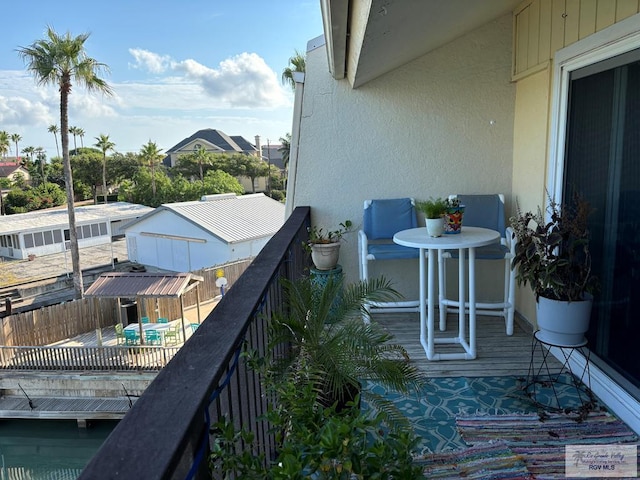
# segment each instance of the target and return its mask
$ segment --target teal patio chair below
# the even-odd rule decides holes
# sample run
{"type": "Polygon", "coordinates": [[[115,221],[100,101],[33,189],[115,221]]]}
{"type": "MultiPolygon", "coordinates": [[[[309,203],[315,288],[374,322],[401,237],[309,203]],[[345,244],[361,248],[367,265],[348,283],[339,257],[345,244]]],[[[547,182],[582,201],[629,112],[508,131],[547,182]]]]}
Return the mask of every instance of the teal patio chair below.
{"type": "Polygon", "coordinates": [[[148,345],[161,345],[163,344],[163,340],[162,336],[159,331],[153,330],[147,330],[144,332],[145,336],[145,343],[148,345]]]}
{"type": "Polygon", "coordinates": [[[148,316],[144,316],[142,317],[141,318],[141,323],[145,324],[150,323],[149,317],[148,316]]]}
{"type": "Polygon", "coordinates": [[[125,344],[128,345],[140,345],[140,337],[137,331],[133,330],[126,330],[125,328],[124,332],[125,338],[125,344]]]}
{"type": "Polygon", "coordinates": [[[164,317],[161,317],[157,319],[157,323],[168,323],[168,319],[164,317]]]}

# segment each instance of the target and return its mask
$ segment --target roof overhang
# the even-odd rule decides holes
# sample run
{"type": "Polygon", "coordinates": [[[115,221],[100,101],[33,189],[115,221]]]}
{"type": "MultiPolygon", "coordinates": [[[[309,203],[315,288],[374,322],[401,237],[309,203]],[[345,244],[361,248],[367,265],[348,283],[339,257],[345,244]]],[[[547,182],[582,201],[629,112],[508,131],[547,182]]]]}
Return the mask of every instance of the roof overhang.
{"type": "Polygon", "coordinates": [[[487,23],[515,10],[523,0],[321,0],[321,6],[329,69],[334,78],[341,79],[346,76],[354,89],[423,55],[487,23]]]}
{"type": "Polygon", "coordinates": [[[203,277],[188,273],[178,273],[174,274],[164,273],[137,273],[111,272],[109,273],[101,274],[85,292],[85,297],[120,298],[146,297],[150,298],[167,297],[179,297],[191,290],[204,280],[203,277]]]}

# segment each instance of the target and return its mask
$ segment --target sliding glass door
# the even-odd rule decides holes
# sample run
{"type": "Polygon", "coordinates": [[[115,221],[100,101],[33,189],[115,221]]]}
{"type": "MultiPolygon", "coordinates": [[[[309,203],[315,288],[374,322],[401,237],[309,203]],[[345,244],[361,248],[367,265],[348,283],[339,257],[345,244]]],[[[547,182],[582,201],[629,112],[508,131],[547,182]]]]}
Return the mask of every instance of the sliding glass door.
{"type": "Polygon", "coordinates": [[[590,347],[600,365],[625,383],[632,393],[640,394],[640,357],[637,352],[640,344],[640,51],[636,50],[571,72],[570,77],[568,104],[563,198],[569,199],[575,190],[587,198],[594,210],[590,220],[594,273],[600,278],[600,289],[595,299],[589,338],[590,347]]]}

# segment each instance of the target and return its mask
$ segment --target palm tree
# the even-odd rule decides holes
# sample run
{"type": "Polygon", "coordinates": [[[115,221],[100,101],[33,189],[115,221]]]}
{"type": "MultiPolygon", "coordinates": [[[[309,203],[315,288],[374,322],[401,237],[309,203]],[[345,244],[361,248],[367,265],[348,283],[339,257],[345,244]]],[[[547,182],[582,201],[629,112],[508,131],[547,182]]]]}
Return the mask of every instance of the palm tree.
{"type": "Polygon", "coordinates": [[[59,127],[55,124],[51,124],[48,128],[48,132],[53,133],[56,145],[56,148],[58,157],[60,157],[60,154],[58,142],[58,138],[57,136],[59,132],[59,127]]]}
{"type": "Polygon", "coordinates": [[[16,156],[16,162],[20,161],[19,160],[19,149],[18,144],[22,139],[21,135],[17,133],[15,133],[10,136],[11,141],[14,142],[15,146],[16,156]]]}
{"type": "Polygon", "coordinates": [[[287,170],[290,156],[291,134],[287,133],[284,137],[280,137],[281,146],[277,150],[282,153],[282,157],[283,165],[285,171],[287,170]]]}
{"type": "Polygon", "coordinates": [[[31,146],[27,146],[22,149],[22,153],[23,153],[28,156],[29,159],[32,163],[33,159],[33,156],[35,152],[35,147],[31,146]]]}
{"type": "Polygon", "coordinates": [[[38,161],[40,165],[41,174],[42,178],[42,182],[46,185],[45,166],[46,160],[46,156],[45,151],[43,147],[36,147],[38,148],[34,148],[34,153],[36,154],[36,158],[38,161]]]}
{"type": "Polygon", "coordinates": [[[291,141],[291,133],[286,133],[284,137],[280,137],[281,146],[277,149],[282,155],[283,166],[284,172],[284,186],[286,190],[288,174],[288,165],[290,157],[291,141]]]}
{"type": "Polygon", "coordinates": [[[289,65],[283,70],[282,77],[282,83],[290,85],[292,89],[295,89],[295,82],[293,74],[297,72],[305,72],[306,68],[306,59],[304,54],[302,54],[297,50],[295,50],[295,55],[289,58],[289,65]]]}
{"type": "Polygon", "coordinates": [[[4,156],[5,157],[7,156],[10,149],[10,138],[8,132],[4,131],[0,131],[0,156],[4,156]]]}
{"type": "Polygon", "coordinates": [[[85,130],[81,128],[77,128],[77,134],[80,138],[81,142],[81,148],[84,148],[83,139],[83,138],[85,134],[85,130]]]}
{"type": "Polygon", "coordinates": [[[148,163],[151,169],[152,191],[153,198],[155,201],[156,194],[155,171],[155,167],[160,160],[161,160],[163,156],[161,152],[163,149],[159,149],[156,143],[149,140],[149,142],[143,146],[140,152],[140,156],[144,162],[148,163]]]}
{"type": "Polygon", "coordinates": [[[109,95],[112,91],[108,84],[97,75],[102,71],[108,71],[108,67],[87,56],[84,45],[90,34],[82,34],[74,37],[68,32],[63,36],[57,34],[52,28],[48,26],[46,34],[47,38],[35,41],[31,46],[18,48],[18,52],[25,62],[27,68],[34,76],[38,84],[43,85],[53,84],[59,86],[60,98],[60,122],[64,175],[65,179],[71,253],[75,294],[78,299],[83,297],[83,283],[80,262],[75,218],[73,180],[69,152],[68,102],[72,87],[72,81],[79,85],[84,86],[90,91],[99,91],[109,95]]]}
{"type": "Polygon", "coordinates": [[[74,155],[77,155],[77,149],[76,138],[78,134],[79,130],[79,127],[74,126],[70,126],[72,127],[69,127],[68,132],[72,134],[73,135],[74,147],[74,155]]]}
{"type": "Polygon", "coordinates": [[[109,140],[109,135],[101,134],[99,136],[94,138],[98,141],[95,145],[97,147],[102,151],[103,155],[103,170],[102,174],[103,184],[103,191],[104,203],[107,204],[107,197],[106,174],[106,152],[110,150],[114,150],[115,143],[109,140]]]}
{"type": "Polygon", "coordinates": [[[204,185],[203,163],[208,163],[208,157],[209,157],[208,153],[204,147],[201,146],[197,148],[195,153],[196,159],[198,163],[200,179],[203,185],[204,185]]]}

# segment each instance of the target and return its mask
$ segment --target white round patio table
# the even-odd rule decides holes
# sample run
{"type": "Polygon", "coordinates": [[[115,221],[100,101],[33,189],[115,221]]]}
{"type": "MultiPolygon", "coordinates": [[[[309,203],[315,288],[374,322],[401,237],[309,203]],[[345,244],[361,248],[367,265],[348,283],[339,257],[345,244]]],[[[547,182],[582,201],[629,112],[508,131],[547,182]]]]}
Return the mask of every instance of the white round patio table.
{"type": "MultiPolygon", "coordinates": [[[[394,235],[393,241],[400,245],[419,249],[420,338],[428,360],[466,359],[464,360],[476,359],[476,312],[475,267],[476,248],[498,242],[501,235],[493,229],[463,226],[460,234],[444,234],[439,237],[429,237],[425,226],[401,231],[394,235]],[[462,306],[459,310],[459,320],[458,337],[434,338],[435,298],[435,277],[436,251],[439,268],[442,263],[442,251],[459,249],[459,302],[462,306]],[[468,342],[466,338],[466,318],[464,300],[466,293],[465,276],[465,250],[468,250],[469,325],[468,342]],[[457,353],[435,353],[435,343],[460,344],[465,352],[457,353]],[[425,252],[428,256],[428,272],[425,268],[425,252]]],[[[439,275],[443,275],[443,269],[438,268],[439,275]]],[[[446,326],[440,325],[442,331],[446,326]]]]}

